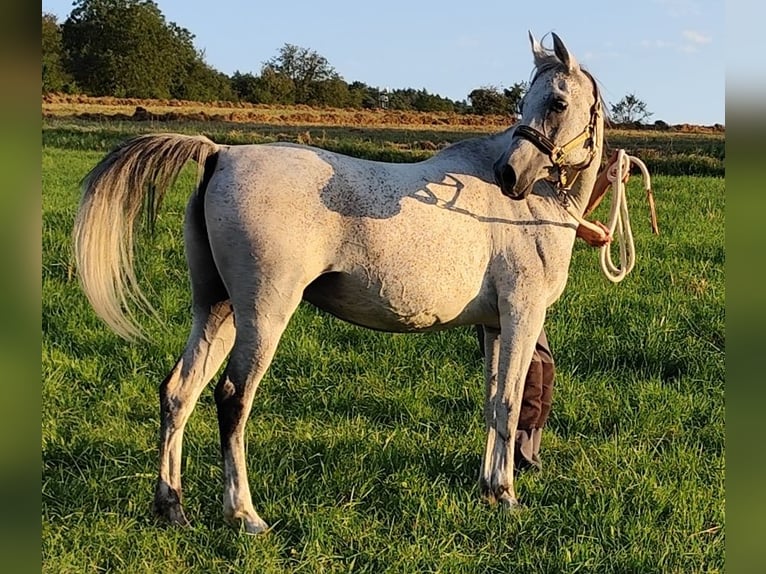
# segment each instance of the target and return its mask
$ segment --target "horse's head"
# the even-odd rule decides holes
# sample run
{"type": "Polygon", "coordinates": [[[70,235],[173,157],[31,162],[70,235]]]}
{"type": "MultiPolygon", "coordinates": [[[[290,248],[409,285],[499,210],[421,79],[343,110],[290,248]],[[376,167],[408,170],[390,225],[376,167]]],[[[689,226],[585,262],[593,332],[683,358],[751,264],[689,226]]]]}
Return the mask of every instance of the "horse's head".
{"type": "Polygon", "coordinates": [[[536,72],[521,105],[522,117],[514,129],[510,149],[494,164],[495,178],[503,194],[514,199],[524,199],[532,189],[534,183],[543,178],[554,181],[560,189],[568,189],[579,172],[589,166],[598,151],[603,123],[600,99],[595,81],[587,72],[583,71],[557,35],[552,33],[554,46],[552,51],[545,48],[530,34],[536,72]]]}

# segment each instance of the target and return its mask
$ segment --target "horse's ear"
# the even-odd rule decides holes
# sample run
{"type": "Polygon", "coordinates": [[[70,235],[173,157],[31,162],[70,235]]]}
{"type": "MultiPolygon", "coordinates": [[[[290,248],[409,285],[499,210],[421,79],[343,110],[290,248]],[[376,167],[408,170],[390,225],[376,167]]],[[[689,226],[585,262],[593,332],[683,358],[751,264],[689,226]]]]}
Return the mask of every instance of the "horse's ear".
{"type": "Polygon", "coordinates": [[[568,50],[561,39],[556,33],[552,33],[554,48],[554,52],[557,58],[567,67],[569,71],[573,71],[579,68],[579,64],[574,57],[568,50]]]}
{"type": "Polygon", "coordinates": [[[542,63],[546,55],[545,51],[542,45],[533,35],[530,30],[528,32],[529,38],[536,66],[542,63]]]}

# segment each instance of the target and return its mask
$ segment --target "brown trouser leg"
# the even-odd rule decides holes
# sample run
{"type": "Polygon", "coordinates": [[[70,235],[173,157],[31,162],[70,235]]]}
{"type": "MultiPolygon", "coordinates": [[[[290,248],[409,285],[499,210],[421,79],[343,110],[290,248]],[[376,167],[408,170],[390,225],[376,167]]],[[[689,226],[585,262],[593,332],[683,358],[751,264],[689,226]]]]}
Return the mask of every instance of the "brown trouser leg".
{"type": "Polygon", "coordinates": [[[516,435],[515,464],[519,469],[529,467],[541,468],[541,461],[539,456],[542,430],[546,423],[551,409],[555,368],[545,332],[542,331],[536,345],[532,360],[526,377],[518,429],[516,435]]]}
{"type": "Polygon", "coordinates": [[[549,416],[551,409],[555,367],[544,330],[536,343],[535,350],[526,377],[518,428],[527,430],[537,428],[543,428],[549,416]]]}

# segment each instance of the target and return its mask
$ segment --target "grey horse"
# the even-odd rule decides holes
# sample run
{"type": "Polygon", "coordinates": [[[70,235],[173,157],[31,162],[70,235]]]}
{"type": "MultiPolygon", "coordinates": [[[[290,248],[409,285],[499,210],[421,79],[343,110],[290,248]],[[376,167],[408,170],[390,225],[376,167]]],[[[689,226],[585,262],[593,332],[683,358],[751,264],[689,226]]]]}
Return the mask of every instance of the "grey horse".
{"type": "Polygon", "coordinates": [[[82,287],[96,313],[117,333],[129,339],[141,332],[132,309],[149,305],[139,287],[133,259],[134,223],[146,206],[151,221],[166,191],[188,160],[200,164],[199,184],[189,200],[183,229],[191,284],[193,324],[183,353],[160,387],[161,416],[159,470],[154,501],[155,512],[174,523],[187,524],[182,507],[181,456],[184,427],[202,391],[228,356],[228,361],[215,390],[224,470],[223,510],[225,519],[255,534],[268,528],[252,505],[245,460],[245,426],[256,390],[269,365],[287,323],[302,299],[348,322],[388,332],[424,332],[464,325],[484,325],[487,439],[479,476],[482,493],[492,502],[518,505],[513,478],[514,442],[526,371],[548,307],[557,300],[566,285],[576,229],[600,165],[603,130],[602,104],[596,84],[554,33],[552,51],[530,36],[536,71],[523,102],[521,121],[502,133],[461,141],[418,164],[397,164],[362,160],[307,146],[284,144],[221,146],[204,137],[173,134],[143,135],[129,140],[106,156],[83,180],[83,194],[74,229],[74,249],[82,287]]]}

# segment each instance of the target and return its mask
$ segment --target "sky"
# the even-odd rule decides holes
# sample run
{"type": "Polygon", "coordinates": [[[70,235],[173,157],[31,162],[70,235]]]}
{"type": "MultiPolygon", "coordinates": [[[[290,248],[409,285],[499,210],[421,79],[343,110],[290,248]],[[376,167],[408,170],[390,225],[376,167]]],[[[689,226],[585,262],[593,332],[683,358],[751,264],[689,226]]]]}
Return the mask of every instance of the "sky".
{"type": "MultiPolygon", "coordinates": [[[[647,0],[628,2],[609,0],[549,1],[521,0],[474,0],[468,1],[394,0],[366,2],[359,0],[272,0],[265,2],[250,0],[155,0],[166,19],[190,30],[208,65],[229,75],[235,72],[259,74],[263,63],[278,55],[279,49],[287,43],[317,51],[348,84],[357,80],[379,88],[416,88],[456,100],[465,100],[472,89],[488,86],[503,88],[531,79],[532,61],[528,31],[552,47],[550,32],[557,32],[576,59],[595,76],[610,107],[628,94],[635,94],[653,114],[648,121],[662,120],[670,124],[725,124],[725,10],[723,1],[701,0],[647,0]]],[[[62,23],[72,10],[73,0],[42,0],[42,11],[54,13],[62,23]]]]}

